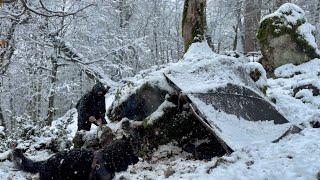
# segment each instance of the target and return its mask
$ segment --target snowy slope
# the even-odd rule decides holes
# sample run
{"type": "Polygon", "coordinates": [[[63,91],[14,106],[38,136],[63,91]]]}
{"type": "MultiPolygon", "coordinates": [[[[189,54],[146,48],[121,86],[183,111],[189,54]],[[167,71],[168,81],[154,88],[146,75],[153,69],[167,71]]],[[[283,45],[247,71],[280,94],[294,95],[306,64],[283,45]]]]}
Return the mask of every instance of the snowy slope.
{"type": "MultiPolygon", "coordinates": [[[[245,121],[234,116],[219,112],[214,112],[211,107],[206,109],[206,105],[201,105],[203,110],[212,111],[207,113],[219,120],[229,119],[228,128],[236,127],[242,131],[237,131],[238,143],[239,148],[229,156],[214,158],[210,161],[195,161],[188,159],[188,155],[172,145],[164,146],[157,151],[151,161],[142,161],[135,165],[130,167],[126,172],[118,173],[116,179],[124,177],[130,179],[164,179],[166,174],[171,179],[307,179],[316,179],[317,174],[320,170],[320,142],[320,130],[312,128],[309,124],[310,121],[319,120],[320,116],[319,96],[312,96],[305,91],[299,92],[303,98],[293,97],[293,89],[300,85],[311,84],[319,88],[320,60],[316,59],[300,66],[288,65],[282,66],[276,70],[277,79],[265,79],[265,83],[268,87],[267,94],[269,99],[276,102],[276,106],[292,124],[302,124],[305,128],[301,133],[289,136],[277,143],[269,143],[288,126],[281,128],[276,127],[270,122],[260,122],[256,123],[245,121]],[[243,141],[254,137],[246,131],[256,134],[266,134],[248,144],[243,147],[243,141]],[[163,152],[167,152],[171,157],[167,159],[163,152]]],[[[194,44],[185,56],[183,61],[165,66],[157,67],[144,71],[134,77],[126,79],[127,85],[121,88],[119,100],[113,96],[108,99],[108,105],[115,98],[119,103],[143,84],[148,81],[170,91],[172,90],[163,77],[163,73],[174,75],[181,77],[178,81],[186,92],[191,91],[203,92],[230,82],[248,87],[255,92],[260,93],[252,83],[234,73],[238,66],[245,68],[241,72],[246,73],[245,69],[257,65],[250,63],[250,60],[243,57],[237,59],[212,53],[205,44],[194,44]],[[192,75],[186,76],[190,71],[192,75]]],[[[13,171],[13,164],[8,161],[0,163],[0,176],[5,178],[24,179],[31,175],[17,171],[13,171]]],[[[74,133],[75,124],[69,126],[70,132],[74,133]]],[[[118,124],[111,124],[113,129],[117,129],[118,124]]],[[[236,131],[231,129],[230,134],[236,131]]]]}

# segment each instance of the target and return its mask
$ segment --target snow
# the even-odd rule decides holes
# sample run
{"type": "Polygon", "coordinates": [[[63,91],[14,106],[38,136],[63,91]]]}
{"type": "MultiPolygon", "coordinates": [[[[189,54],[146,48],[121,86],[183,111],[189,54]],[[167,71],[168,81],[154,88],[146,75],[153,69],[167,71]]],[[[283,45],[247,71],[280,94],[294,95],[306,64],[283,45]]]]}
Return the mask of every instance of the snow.
{"type": "Polygon", "coordinates": [[[302,25],[298,27],[298,30],[299,34],[303,36],[303,37],[308,43],[310,45],[315,49],[316,49],[316,52],[319,56],[320,54],[320,50],[318,49],[318,45],[317,45],[315,36],[312,34],[314,33],[316,28],[312,25],[308,23],[306,23],[302,24],[302,25]]]}
{"type": "Polygon", "coordinates": [[[149,118],[148,120],[148,124],[151,124],[160,117],[163,116],[164,112],[164,109],[172,107],[173,107],[177,106],[171,102],[170,102],[166,100],[158,107],[158,109],[156,111],[151,114],[148,118],[149,118]]]}
{"type": "Polygon", "coordinates": [[[3,161],[9,158],[11,151],[12,150],[8,150],[2,153],[0,153],[0,161],[3,161]]]}
{"type": "Polygon", "coordinates": [[[209,58],[210,59],[218,55],[213,52],[206,41],[198,43],[193,43],[189,48],[187,52],[185,54],[183,59],[184,61],[188,61],[191,60],[191,61],[205,58],[205,59],[209,58]]]}
{"type": "Polygon", "coordinates": [[[271,142],[279,137],[290,127],[290,123],[279,125],[275,125],[273,121],[264,121],[254,122],[246,120],[242,118],[238,118],[237,116],[233,115],[214,109],[211,105],[207,105],[203,102],[196,98],[190,96],[193,102],[199,107],[201,107],[201,112],[207,116],[207,119],[219,137],[223,139],[233,150],[238,150],[247,146],[250,146],[255,143],[264,143],[271,142]]]}
{"type": "Polygon", "coordinates": [[[315,116],[320,116],[320,96],[311,96],[310,93],[305,90],[298,92],[294,98],[293,89],[300,86],[310,84],[320,89],[320,59],[315,59],[306,63],[296,66],[292,64],[283,65],[275,70],[276,79],[268,79],[268,86],[267,95],[270,99],[274,99],[276,101],[276,105],[284,114],[289,121],[297,124],[302,123],[309,122],[313,120],[315,116]],[[302,99],[297,99],[297,97],[301,96],[304,95],[302,99]]]}
{"type": "Polygon", "coordinates": [[[20,180],[31,179],[32,175],[31,174],[20,171],[16,171],[13,163],[9,161],[5,161],[0,163],[0,175],[1,179],[5,179],[20,180]]]}
{"type": "Polygon", "coordinates": [[[67,135],[69,140],[72,140],[76,133],[77,129],[77,120],[78,114],[76,109],[74,108],[70,110],[62,117],[52,122],[52,126],[50,128],[51,130],[56,131],[59,129],[58,126],[65,126],[66,124],[67,124],[67,127],[68,134],[67,135]],[[66,120],[69,118],[71,118],[71,122],[69,123],[68,124],[66,122],[66,120]]]}
{"type": "Polygon", "coordinates": [[[245,65],[246,70],[247,74],[249,74],[254,71],[257,70],[259,71],[261,75],[259,79],[255,82],[258,87],[261,88],[265,87],[267,83],[267,74],[265,70],[261,64],[257,62],[249,62],[249,63],[245,65]]]}
{"type": "Polygon", "coordinates": [[[278,10],[273,13],[266,16],[261,19],[261,22],[265,20],[266,19],[274,17],[284,17],[288,26],[290,24],[292,25],[296,25],[300,20],[300,22],[305,20],[305,13],[303,9],[302,9],[298,6],[292,3],[286,3],[281,6],[280,6],[278,10]]]}
{"type": "Polygon", "coordinates": [[[5,131],[4,133],[5,129],[3,126],[0,126],[0,135],[3,135],[4,137],[5,133],[5,131]]]}

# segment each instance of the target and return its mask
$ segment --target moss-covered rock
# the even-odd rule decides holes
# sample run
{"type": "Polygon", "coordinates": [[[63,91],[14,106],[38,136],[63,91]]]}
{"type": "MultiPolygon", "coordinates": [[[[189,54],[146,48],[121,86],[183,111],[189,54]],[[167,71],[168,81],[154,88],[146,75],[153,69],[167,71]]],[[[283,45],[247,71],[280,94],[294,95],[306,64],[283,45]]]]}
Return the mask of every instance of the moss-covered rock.
{"type": "Polygon", "coordinates": [[[313,34],[314,27],[308,23],[305,18],[305,14],[303,10],[294,4],[286,3],[279,8],[276,12],[263,18],[259,29],[257,34],[257,38],[261,45],[261,49],[263,56],[261,62],[266,70],[272,73],[274,69],[282,65],[291,63],[297,65],[308,61],[312,59],[320,57],[319,52],[317,48],[313,34]]]}

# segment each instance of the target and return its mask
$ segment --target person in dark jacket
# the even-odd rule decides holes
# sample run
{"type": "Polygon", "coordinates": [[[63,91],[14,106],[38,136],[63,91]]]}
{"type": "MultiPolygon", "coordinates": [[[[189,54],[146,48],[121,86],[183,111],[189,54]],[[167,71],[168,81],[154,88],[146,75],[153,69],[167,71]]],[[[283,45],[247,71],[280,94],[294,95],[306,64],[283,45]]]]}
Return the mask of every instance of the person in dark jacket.
{"type": "Polygon", "coordinates": [[[109,91],[109,87],[106,88],[102,83],[97,83],[92,89],[92,90],[83,96],[81,98],[78,102],[76,106],[78,113],[78,131],[82,130],[89,131],[90,131],[92,122],[96,125],[106,124],[107,123],[105,119],[106,108],[105,103],[105,94],[109,91]]]}
{"type": "Polygon", "coordinates": [[[73,150],[59,152],[52,156],[48,159],[43,161],[34,161],[25,156],[23,149],[14,149],[12,154],[14,163],[17,168],[26,172],[35,173],[39,173],[39,180],[44,180],[112,180],[116,172],[126,171],[129,165],[136,164],[139,160],[134,150],[134,148],[129,138],[122,138],[111,142],[99,151],[95,151],[91,149],[71,149],[73,150]]]}

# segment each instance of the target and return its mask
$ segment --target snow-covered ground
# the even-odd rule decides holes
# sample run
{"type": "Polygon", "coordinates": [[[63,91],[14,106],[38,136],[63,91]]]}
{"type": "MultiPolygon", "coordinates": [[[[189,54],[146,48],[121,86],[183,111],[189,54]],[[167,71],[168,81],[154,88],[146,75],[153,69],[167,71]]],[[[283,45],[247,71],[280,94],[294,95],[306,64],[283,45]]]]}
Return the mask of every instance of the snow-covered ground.
{"type": "Polygon", "coordinates": [[[237,180],[242,179],[261,180],[268,179],[273,180],[277,179],[282,180],[303,179],[308,180],[317,179],[316,175],[320,170],[320,165],[319,161],[320,157],[320,129],[315,129],[307,128],[299,134],[291,135],[278,143],[262,144],[256,144],[233,153],[231,156],[227,156],[220,158],[215,158],[210,161],[197,161],[187,160],[178,156],[158,161],[152,163],[142,162],[130,167],[127,172],[117,174],[117,178],[125,177],[129,179],[164,179],[167,174],[168,169],[175,172],[168,179],[206,179],[237,180]]]}
{"type": "MultiPolygon", "coordinates": [[[[155,152],[151,161],[141,161],[137,164],[129,167],[128,171],[116,174],[116,179],[120,179],[124,177],[130,179],[162,179],[166,177],[170,179],[286,179],[317,179],[317,175],[320,171],[320,129],[315,129],[310,126],[309,122],[313,121],[320,120],[320,96],[313,96],[311,90],[301,90],[294,95],[294,89],[302,85],[310,84],[320,89],[320,59],[316,59],[299,66],[289,65],[284,65],[276,70],[276,79],[264,79],[264,85],[268,87],[267,92],[267,96],[270,101],[276,102],[275,107],[293,124],[301,125],[304,129],[301,133],[288,136],[276,143],[266,142],[267,141],[256,142],[238,149],[230,155],[219,158],[214,158],[210,161],[195,161],[188,158],[188,154],[182,153],[181,150],[172,144],[167,145],[160,148],[155,152]]],[[[156,83],[161,83],[163,78],[162,73],[174,73],[197,69],[197,67],[189,67],[189,70],[187,64],[192,65],[198,65],[202,70],[201,75],[209,73],[206,77],[198,76],[203,80],[196,85],[192,84],[192,86],[197,86],[197,91],[202,91],[209,88],[215,87],[218,83],[223,84],[231,81],[238,82],[242,85],[246,85],[241,77],[237,77],[231,70],[215,72],[211,68],[203,69],[205,63],[209,63],[211,67],[215,66],[219,69],[230,67],[234,65],[237,61],[243,63],[244,68],[254,66],[259,68],[257,64],[252,64],[249,59],[242,57],[238,59],[214,54],[204,44],[198,44],[193,47],[190,47],[191,51],[185,56],[184,61],[162,67],[160,71],[153,69],[144,71],[140,75],[128,80],[135,83],[125,87],[130,92],[146,81],[153,81],[156,83]],[[223,63],[224,67],[219,67],[215,60],[223,63]]],[[[1,179],[25,179],[32,175],[18,171],[15,171],[12,163],[8,161],[0,162],[0,175],[1,179]]],[[[68,128],[71,135],[74,134],[76,126],[73,122],[68,128]]],[[[110,97],[107,101],[108,106],[112,105],[110,103],[116,97],[110,97]]],[[[121,94],[120,101],[129,94],[121,94]]],[[[190,76],[185,78],[186,82],[194,77],[190,76]]],[[[119,126],[116,124],[111,124],[114,129],[119,126]]],[[[188,90],[191,85],[183,88],[188,90]]]]}

